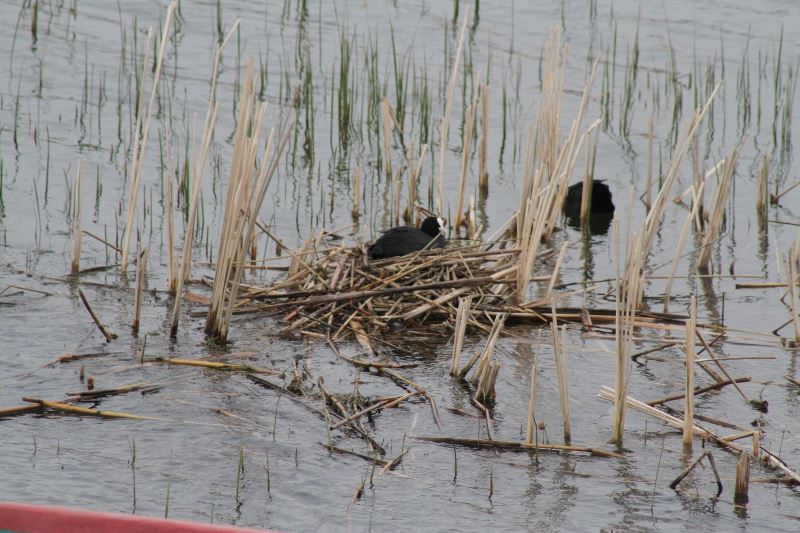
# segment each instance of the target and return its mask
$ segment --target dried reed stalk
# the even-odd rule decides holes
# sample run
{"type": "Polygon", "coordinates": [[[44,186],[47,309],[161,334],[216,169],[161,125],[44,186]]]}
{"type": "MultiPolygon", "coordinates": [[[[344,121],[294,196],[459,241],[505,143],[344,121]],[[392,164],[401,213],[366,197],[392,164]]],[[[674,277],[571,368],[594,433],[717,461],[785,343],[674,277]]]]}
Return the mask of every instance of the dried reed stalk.
{"type": "Polygon", "coordinates": [[[534,354],[534,358],[531,366],[530,379],[530,390],[528,408],[528,412],[526,438],[526,444],[533,444],[536,423],[535,418],[536,390],[536,380],[538,351],[538,342],[537,344],[537,350],[534,354]]]}
{"type": "Polygon", "coordinates": [[[593,189],[593,179],[591,157],[594,145],[596,150],[596,135],[593,143],[591,133],[599,123],[595,122],[592,128],[586,132],[588,140],[585,144],[584,171],[582,190],[580,213],[579,218],[583,226],[588,222],[591,209],[591,200],[593,189]]]}
{"type": "Polygon", "coordinates": [[[800,249],[796,248],[796,243],[790,249],[786,257],[787,289],[789,294],[790,306],[795,334],[795,341],[800,341],[800,316],[798,313],[799,307],[797,293],[797,269],[798,253],[800,249]]]}
{"type": "Polygon", "coordinates": [[[694,370],[695,348],[696,314],[696,297],[692,293],[690,301],[690,307],[689,320],[686,321],[686,329],[685,352],[686,357],[685,368],[685,386],[684,409],[683,444],[691,448],[692,443],[694,419],[694,370]]]}
{"type": "Polygon", "coordinates": [[[472,296],[468,296],[465,298],[459,298],[459,303],[456,317],[452,358],[450,371],[451,375],[457,375],[460,364],[460,359],[466,327],[469,320],[470,309],[472,296]]]}
{"type": "Polygon", "coordinates": [[[709,266],[711,262],[712,244],[716,241],[718,237],[733,174],[739,150],[736,146],[725,160],[717,189],[715,202],[710,220],[706,228],[699,256],[697,262],[697,268],[701,273],[705,273],[709,272],[709,266]]]}
{"type": "MultiPolygon", "coordinates": [[[[140,99],[134,133],[133,159],[131,166],[132,175],[128,197],[128,209],[122,242],[121,271],[126,272],[131,237],[134,229],[134,220],[137,207],[137,201],[145,153],[148,141],[150,123],[152,118],[158,86],[173,16],[177,3],[173,1],[168,7],[164,22],[158,54],[156,61],[151,90],[144,120],[142,120],[143,100],[140,99]]],[[[152,40],[152,29],[149,29],[142,67],[140,95],[144,95],[144,84],[147,77],[147,70],[150,66],[148,60],[148,56],[152,40]]]]}
{"type": "MultiPolygon", "coordinates": [[[[675,148],[666,174],[663,180],[662,185],[644,222],[643,227],[636,244],[633,248],[629,248],[629,259],[633,255],[639,255],[644,256],[636,262],[640,264],[639,277],[644,275],[643,269],[654,238],[659,229],[669,195],[673,185],[677,178],[683,159],[690,147],[695,134],[720,86],[719,81],[703,105],[695,110],[691,118],[682,129],[681,134],[675,148]]],[[[640,292],[636,299],[636,308],[641,305],[642,294],[640,292]]],[[[625,275],[636,275],[633,270],[629,273],[625,275]]]]}
{"type": "Polygon", "coordinates": [[[283,124],[277,142],[273,143],[274,131],[270,132],[259,164],[258,159],[262,119],[267,105],[257,101],[257,95],[254,87],[253,60],[248,60],[240,100],[240,113],[235,136],[234,153],[219,244],[212,297],[206,320],[206,333],[219,340],[225,340],[228,334],[231,317],[236,301],[246,253],[255,237],[255,224],[269,184],[287,144],[294,122],[294,115],[290,114],[283,124]]]}
{"type": "Polygon", "coordinates": [[[654,117],[652,111],[648,120],[648,154],[647,173],[645,199],[645,205],[648,212],[651,209],[652,201],[653,166],[654,162],[653,155],[654,127],[654,117]]]}
{"type": "Polygon", "coordinates": [[[750,474],[750,463],[748,454],[742,451],[736,469],[734,496],[734,502],[738,505],[745,505],[748,501],[748,494],[750,474]]]}
{"type": "Polygon", "coordinates": [[[758,217],[759,226],[762,230],[766,228],[768,200],[768,188],[769,166],[769,155],[764,155],[759,175],[756,209],[758,217]]]}
{"type": "Polygon", "coordinates": [[[423,162],[429,148],[428,144],[423,144],[420,148],[418,159],[414,155],[414,148],[413,143],[409,151],[409,170],[408,177],[407,204],[404,213],[404,219],[409,224],[414,224],[414,211],[417,200],[417,189],[422,169],[423,162]]]}
{"type": "Polygon", "coordinates": [[[134,335],[138,333],[140,323],[141,305],[143,286],[146,275],[147,263],[149,252],[148,248],[146,248],[137,255],[135,288],[134,311],[134,317],[131,325],[134,335]]]}
{"type": "MultiPolygon", "coordinates": [[[[566,349],[567,335],[566,324],[562,325],[561,332],[561,338],[558,342],[558,330],[555,318],[551,323],[551,329],[554,336],[554,353],[561,405],[563,426],[563,434],[565,443],[569,444],[571,440],[569,397],[569,393],[567,377],[567,366],[568,366],[566,349]]],[[[553,303],[553,310],[555,313],[555,307],[553,303]]]]}
{"type": "Polygon", "coordinates": [[[489,369],[497,340],[503,328],[507,315],[502,314],[496,317],[492,324],[492,328],[487,338],[486,344],[481,352],[476,352],[467,363],[463,369],[459,372],[458,376],[462,381],[478,360],[480,364],[469,380],[474,384],[478,384],[483,376],[485,380],[485,375],[489,369]]]}
{"type": "Polygon", "coordinates": [[[567,249],[570,243],[567,241],[563,243],[558,255],[553,271],[550,277],[550,281],[546,293],[546,297],[550,297],[552,293],[561,265],[567,249]]]}
{"type": "Polygon", "coordinates": [[[488,85],[483,84],[479,86],[479,95],[481,111],[481,134],[479,156],[479,188],[483,191],[488,190],[488,169],[487,165],[488,153],[488,139],[490,131],[489,122],[489,94],[490,90],[488,85]]]}
{"type": "Polygon", "coordinates": [[[391,124],[392,120],[391,115],[391,107],[387,97],[384,97],[381,104],[381,109],[383,136],[384,158],[384,166],[386,177],[390,180],[393,176],[392,153],[392,129],[391,124]]]}
{"type": "Polygon", "coordinates": [[[695,190],[692,186],[693,201],[691,210],[688,214],[683,226],[676,248],[673,258],[670,271],[665,288],[664,299],[664,313],[668,313],[671,289],[677,269],[679,260],[681,256],[691,225],[692,220],[698,216],[699,202],[699,197],[706,182],[701,182],[699,186],[699,190],[695,190]]]}
{"type": "Polygon", "coordinates": [[[538,249],[543,239],[548,239],[555,228],[576,160],[585,137],[600,121],[593,123],[578,139],[578,133],[597,65],[596,60],[584,87],[583,96],[575,119],[563,144],[560,139],[559,118],[566,60],[566,46],[561,44],[561,31],[556,27],[549,35],[545,48],[545,66],[543,72],[542,93],[535,131],[529,129],[523,180],[523,185],[517,217],[517,245],[523,251],[520,255],[515,297],[516,303],[520,304],[524,302],[538,249]]]}
{"type": "Polygon", "coordinates": [[[360,182],[361,170],[359,164],[356,163],[353,176],[353,202],[351,211],[351,215],[354,220],[358,219],[360,215],[360,182]]]}
{"type": "Polygon", "coordinates": [[[80,270],[80,260],[82,244],[81,215],[82,193],[81,194],[82,160],[78,160],[75,180],[73,187],[72,202],[73,224],[72,223],[73,238],[72,257],[70,270],[71,274],[77,274],[80,270]]]}
{"type": "Polygon", "coordinates": [[[461,59],[464,46],[466,30],[468,25],[469,16],[465,13],[459,36],[457,49],[447,87],[444,114],[441,121],[440,138],[439,172],[436,201],[436,209],[439,214],[444,213],[444,205],[443,201],[444,195],[445,165],[445,159],[447,151],[449,128],[449,124],[453,98],[458,70],[461,59]]]}
{"type": "Polygon", "coordinates": [[[23,401],[37,404],[42,407],[73,414],[96,416],[107,418],[115,418],[141,420],[163,420],[159,418],[113,411],[91,409],[83,407],[71,405],[60,402],[55,402],[36,398],[26,397],[22,397],[23,401]]]}
{"type": "Polygon", "coordinates": [[[476,104],[474,103],[467,107],[465,122],[462,139],[461,168],[458,194],[457,199],[457,205],[453,227],[457,232],[464,221],[463,204],[466,182],[471,154],[472,141],[473,141],[474,120],[476,104]]]}
{"type": "Polygon", "coordinates": [[[176,257],[175,250],[175,233],[174,222],[175,196],[173,188],[173,177],[175,174],[175,163],[172,156],[171,144],[171,129],[167,121],[165,140],[166,164],[163,170],[162,179],[162,183],[165,199],[167,243],[167,266],[168,292],[175,293],[178,282],[176,257]]]}
{"type": "MultiPolygon", "coordinates": [[[[239,21],[238,19],[222,42],[217,47],[212,73],[208,108],[206,113],[200,149],[197,150],[195,139],[193,139],[192,148],[191,186],[188,210],[188,216],[184,238],[183,251],[175,286],[175,300],[172,313],[170,330],[172,336],[177,335],[178,321],[183,294],[183,285],[189,275],[199,199],[200,192],[207,162],[207,156],[213,136],[218,109],[218,104],[216,100],[216,88],[222,52],[238,27],[239,21]]],[[[238,163],[234,159],[234,166],[238,163]]]]}

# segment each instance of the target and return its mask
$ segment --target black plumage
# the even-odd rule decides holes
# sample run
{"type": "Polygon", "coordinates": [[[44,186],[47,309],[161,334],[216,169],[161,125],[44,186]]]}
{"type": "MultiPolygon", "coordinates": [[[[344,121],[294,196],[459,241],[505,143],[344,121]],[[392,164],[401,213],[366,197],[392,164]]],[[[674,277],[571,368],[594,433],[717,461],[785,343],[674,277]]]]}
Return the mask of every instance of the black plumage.
{"type": "Polygon", "coordinates": [[[436,217],[429,217],[424,220],[419,228],[411,226],[401,226],[389,229],[369,248],[369,258],[374,259],[381,259],[405,255],[427,248],[442,248],[445,243],[443,221],[436,217]]]}

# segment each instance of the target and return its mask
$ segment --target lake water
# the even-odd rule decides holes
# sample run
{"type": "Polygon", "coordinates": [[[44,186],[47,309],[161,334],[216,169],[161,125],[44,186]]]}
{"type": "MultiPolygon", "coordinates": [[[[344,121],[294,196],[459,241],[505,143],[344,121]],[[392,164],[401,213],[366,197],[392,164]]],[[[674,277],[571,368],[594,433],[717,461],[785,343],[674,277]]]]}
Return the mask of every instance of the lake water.
{"type": "MultiPolygon", "coordinates": [[[[732,387],[697,398],[696,413],[763,430],[761,445],[780,455],[794,472],[800,469],[800,389],[783,377],[799,377],[792,324],[772,333],[792,316],[785,288],[736,288],[739,282],[785,281],[785,255],[799,234],[800,188],[781,196],[762,229],[756,215],[757,186],[764,156],[768,157],[769,193],[782,193],[796,182],[792,136],[798,125],[793,110],[798,62],[800,11],[789,0],[649,3],[565,0],[559,3],[342,1],[182,2],[169,40],[145,159],[134,236],[151,251],[139,335],[132,335],[133,282],[120,273],[115,252],[84,235],[81,268],[106,267],[71,278],[71,193],[79,160],[83,162],[81,227],[109,241],[120,242],[127,212],[137,78],[149,26],[158,37],[167,6],[159,1],[0,3],[0,292],[0,345],[6,370],[0,381],[0,408],[21,405],[23,396],[59,401],[91,377],[99,389],[140,382],[163,385],[158,391],[111,396],[87,407],[150,416],[159,420],[118,420],[34,412],[0,419],[0,498],[292,531],[428,530],[433,531],[715,530],[792,531],[800,528],[800,496],[771,469],[753,462],[748,506],[733,505],[733,482],[738,456],[708,443],[725,487],[720,497],[706,461],[674,491],[667,486],[703,449],[684,454],[680,433],[633,410],[626,417],[623,459],[473,450],[415,440],[418,436],[485,437],[485,425],[469,402],[470,391],[449,376],[451,342],[406,335],[403,350],[385,352],[397,362],[419,364],[403,372],[430,392],[440,407],[443,428],[438,430],[427,403],[415,400],[375,415],[366,426],[391,458],[408,449],[399,469],[381,476],[362,458],[328,453],[326,421],[304,407],[322,408],[319,397],[297,401],[255,384],[243,374],[151,362],[155,357],[208,358],[288,370],[295,361],[334,393],[352,393],[356,373],[318,339],[280,336],[281,317],[235,316],[227,346],[207,341],[201,306],[185,303],[175,340],[168,335],[173,298],[167,291],[167,261],[162,168],[170,156],[181,169],[206,113],[215,46],[239,17],[242,21],[223,54],[218,90],[219,114],[204,181],[191,280],[212,275],[216,256],[244,64],[253,57],[270,127],[285,119],[297,95],[298,127],[264,202],[262,217],[285,243],[297,247],[314,229],[338,229],[347,241],[373,236],[391,224],[391,190],[383,173],[377,102],[384,93],[401,121],[405,145],[432,143],[420,177],[420,203],[427,206],[439,163],[439,122],[462,17],[470,18],[454,99],[444,195],[447,213],[455,211],[465,104],[475,97],[479,81],[490,86],[488,133],[489,195],[476,206],[487,236],[503,224],[518,205],[527,133],[538,111],[542,51],[549,32],[558,25],[569,48],[560,126],[569,129],[594,57],[601,58],[582,127],[599,117],[595,174],[611,186],[625,230],[642,226],[648,162],[648,123],[653,117],[653,173],[666,172],[679,126],[721,80],[720,90],[670,198],[691,186],[693,166],[703,172],[741,145],[721,238],[714,246],[712,279],[692,278],[700,239],[690,235],[672,292],[671,312],[686,313],[690,294],[697,294],[699,322],[725,324],[728,334],[713,344],[731,376],[752,378],[741,386],[746,396],[770,402],[765,414],[748,405],[732,387]],[[351,226],[352,177],[356,163],[363,169],[362,215],[356,232],[351,226]],[[79,288],[117,339],[106,343],[83,308],[79,288]],[[89,355],[70,362],[49,364],[64,353],[89,355]]],[[[533,352],[540,349],[537,417],[549,442],[562,443],[560,407],[548,330],[519,326],[501,339],[496,357],[502,363],[492,417],[495,439],[524,439],[533,352]]],[[[613,451],[611,405],[596,396],[602,385],[614,386],[614,338],[570,327],[568,341],[572,442],[613,451]]],[[[612,238],[566,229],[545,246],[556,250],[571,241],[558,279],[563,284],[616,277],[612,238]]],[[[630,395],[644,402],[682,391],[684,375],[682,348],[673,345],[638,361],[631,369],[630,395]]],[[[685,205],[670,203],[652,249],[645,304],[658,311],[686,211],[685,205]]],[[[358,375],[360,393],[368,397],[403,394],[391,380],[364,371],[358,375]]],[[[681,333],[642,331],[635,352],[683,337],[681,333]]],[[[330,434],[336,446],[369,454],[362,438],[339,430],[330,434]]],[[[586,300],[589,307],[614,308],[605,283],[586,300]]],[[[269,270],[247,281],[265,284],[284,275],[269,270]]],[[[474,193],[479,162],[472,160],[466,194],[474,193]]],[[[710,177],[704,196],[711,210],[716,179],[710,177]]],[[[356,342],[339,345],[348,356],[360,354],[356,342]]],[[[182,240],[185,219],[179,210],[174,219],[182,240]]],[[[572,182],[584,173],[581,156],[572,182]]],[[[395,165],[405,148],[395,143],[395,165]]],[[[467,337],[470,350],[483,339],[467,337]]]]}

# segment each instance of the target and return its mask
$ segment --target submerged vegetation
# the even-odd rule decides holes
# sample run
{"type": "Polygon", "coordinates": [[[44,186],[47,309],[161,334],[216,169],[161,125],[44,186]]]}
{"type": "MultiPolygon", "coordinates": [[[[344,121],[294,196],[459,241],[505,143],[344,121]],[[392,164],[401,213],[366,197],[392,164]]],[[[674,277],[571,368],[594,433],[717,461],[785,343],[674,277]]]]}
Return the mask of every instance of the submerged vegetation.
{"type": "MultiPolygon", "coordinates": [[[[287,0],[271,3],[262,21],[249,20],[248,7],[215,2],[202,17],[187,1],[164,4],[159,19],[115,11],[118,46],[96,47],[111,37],[91,35],[75,2],[35,1],[20,5],[9,51],[8,81],[0,99],[0,242],[20,258],[10,259],[0,305],[17,306],[63,285],[67,302],[90,315],[107,344],[91,347],[92,330],[55,363],[79,367],[83,389],[58,402],[23,392],[24,405],[0,409],[2,417],[42,411],[138,421],[139,427],[186,415],[128,399],[132,391],[159,397],[198,367],[247,377],[219,394],[272,400],[275,409],[214,407],[216,413],[238,425],[228,454],[238,507],[247,499],[253,462],[262,466],[269,498],[282,498],[278,456],[325,454],[363,460],[369,466],[338,507],[352,511],[383,475],[404,467],[413,450],[453,454],[453,484],[465,462],[479,470],[491,503],[504,456],[465,455],[461,447],[525,452],[528,472],[539,474],[540,452],[585,453],[604,461],[627,457],[663,509],[673,509],[662,472],[669,468],[675,490],[702,460],[713,469],[718,491],[736,495],[735,513],[753,507],[751,465],[764,480],[798,484],[797,444],[784,447],[783,437],[800,431],[790,414],[798,383],[794,361],[800,330],[797,284],[800,244],[790,200],[795,192],[792,138],[798,59],[789,55],[783,31],[769,38],[721,34],[716,47],[688,50],[666,20],[663,50],[648,39],[654,23],[638,12],[625,18],[591,0],[578,34],[563,1],[548,28],[531,36],[514,22],[522,7],[500,9],[455,0],[444,15],[423,8],[418,30],[409,31],[408,6],[385,5],[389,21],[353,16],[361,7],[287,0]],[[372,261],[366,247],[385,227],[416,223],[430,213],[446,217],[452,227],[446,248],[372,261]],[[570,184],[581,181],[586,192],[595,178],[612,187],[617,208],[609,233],[593,234],[585,193],[577,232],[564,228],[562,208],[570,184]],[[78,361],[108,358],[111,346],[119,348],[124,370],[95,366],[96,372],[137,372],[136,382],[94,390],[78,361]],[[65,47],[74,70],[63,97],[49,75],[56,62],[38,49],[65,47]],[[647,423],[634,410],[658,421],[662,449],[655,459],[647,423]],[[748,292],[756,290],[763,316],[753,325],[748,292]],[[119,411],[73,405],[122,401],[119,411]],[[769,355],[736,352],[745,344],[769,355]],[[196,358],[196,345],[216,355],[196,358]]],[[[183,488],[167,476],[166,510],[183,488]]],[[[134,509],[143,492],[131,458],[134,509]]],[[[709,479],[694,473],[695,490],[709,479]]],[[[637,485],[621,473],[614,483],[637,485]]]]}

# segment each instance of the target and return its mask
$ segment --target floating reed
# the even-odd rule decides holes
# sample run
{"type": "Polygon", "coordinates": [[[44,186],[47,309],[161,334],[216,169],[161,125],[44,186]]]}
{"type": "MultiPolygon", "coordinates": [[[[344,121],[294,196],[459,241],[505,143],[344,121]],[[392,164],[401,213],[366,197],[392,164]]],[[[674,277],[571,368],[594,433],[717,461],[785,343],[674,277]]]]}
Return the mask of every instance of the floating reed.
{"type": "Polygon", "coordinates": [[[80,260],[82,244],[82,237],[83,233],[81,229],[81,192],[82,160],[78,160],[76,174],[72,193],[72,204],[73,222],[72,226],[73,236],[73,242],[71,266],[70,270],[71,274],[77,274],[80,270],[80,260]]]}

